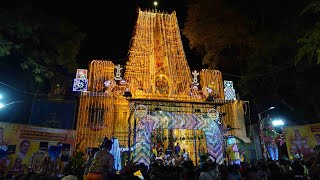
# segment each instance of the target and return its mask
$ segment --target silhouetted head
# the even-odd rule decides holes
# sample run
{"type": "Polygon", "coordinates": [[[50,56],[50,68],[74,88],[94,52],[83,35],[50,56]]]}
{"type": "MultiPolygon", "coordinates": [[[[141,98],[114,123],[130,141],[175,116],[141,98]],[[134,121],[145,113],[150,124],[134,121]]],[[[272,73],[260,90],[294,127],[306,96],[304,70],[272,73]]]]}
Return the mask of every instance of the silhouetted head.
{"type": "Polygon", "coordinates": [[[103,144],[102,143],[102,148],[106,148],[107,150],[111,150],[112,148],[112,146],[113,142],[107,138],[105,138],[103,144]]]}

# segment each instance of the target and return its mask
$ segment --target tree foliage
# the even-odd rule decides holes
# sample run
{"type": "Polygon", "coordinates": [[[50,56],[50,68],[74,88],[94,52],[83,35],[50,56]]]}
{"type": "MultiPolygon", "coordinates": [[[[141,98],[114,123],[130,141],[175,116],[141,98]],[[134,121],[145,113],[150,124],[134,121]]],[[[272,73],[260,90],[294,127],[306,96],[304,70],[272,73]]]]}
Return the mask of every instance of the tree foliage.
{"type": "MultiPolygon", "coordinates": [[[[296,64],[304,58],[308,58],[307,59],[309,63],[313,63],[315,60],[317,64],[320,64],[320,21],[319,21],[314,24],[314,25],[311,31],[305,33],[304,37],[298,38],[297,42],[300,46],[296,56],[296,64]]],[[[309,12],[319,16],[320,8],[320,1],[318,0],[312,2],[308,5],[306,7],[301,13],[301,15],[305,14],[309,12]]]]}
{"type": "Polygon", "coordinates": [[[23,70],[31,73],[35,82],[39,85],[49,82],[57,81],[58,78],[62,78],[76,69],[77,65],[76,59],[80,46],[80,42],[84,39],[85,35],[74,25],[62,19],[57,19],[45,14],[45,13],[31,7],[24,7],[13,10],[11,9],[0,9],[0,58],[5,62],[18,66],[23,70]]]}
{"type": "MultiPolygon", "coordinates": [[[[299,15],[302,11],[301,7],[305,7],[308,3],[307,1],[293,0],[288,3],[284,1],[268,0],[260,0],[256,1],[248,0],[239,1],[229,0],[193,0],[188,7],[188,15],[183,32],[189,41],[190,48],[197,49],[204,57],[202,63],[209,64],[209,68],[216,68],[216,64],[223,64],[217,68],[224,74],[224,78],[235,81],[236,85],[236,91],[240,92],[240,96],[244,99],[250,100],[257,107],[253,107],[252,112],[256,111],[258,112],[273,105],[278,105],[288,107],[306,114],[305,117],[311,118],[311,116],[317,118],[313,110],[319,108],[313,94],[307,93],[311,83],[305,79],[309,70],[315,74],[315,68],[305,66],[303,63],[299,66],[294,66],[298,49],[297,38],[306,32],[311,20],[299,15]],[[238,76],[230,76],[227,74],[233,74],[238,76]]],[[[308,32],[306,37],[300,39],[298,43],[304,43],[303,52],[299,52],[299,58],[307,55],[313,58],[318,56],[317,48],[320,36],[319,26],[314,31],[308,32]]],[[[313,3],[306,8],[316,14],[320,8],[319,3],[313,3]]]]}
{"type": "Polygon", "coordinates": [[[204,55],[203,60],[203,64],[207,64],[212,68],[216,68],[220,62],[231,60],[229,59],[229,55],[233,53],[232,58],[238,58],[247,54],[248,54],[248,49],[255,47],[255,42],[252,36],[250,24],[247,18],[239,15],[236,11],[226,8],[227,6],[224,1],[216,0],[195,0],[188,6],[188,14],[183,31],[183,34],[188,38],[191,49],[195,49],[204,55]]]}

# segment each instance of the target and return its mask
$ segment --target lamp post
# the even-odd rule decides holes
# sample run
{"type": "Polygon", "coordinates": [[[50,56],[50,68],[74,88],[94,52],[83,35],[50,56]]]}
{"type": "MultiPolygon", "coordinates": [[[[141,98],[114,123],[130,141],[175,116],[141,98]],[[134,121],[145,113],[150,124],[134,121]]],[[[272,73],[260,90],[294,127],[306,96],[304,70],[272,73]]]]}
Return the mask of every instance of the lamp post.
{"type": "Polygon", "coordinates": [[[263,126],[264,122],[264,119],[262,119],[262,114],[273,109],[275,109],[275,107],[271,106],[273,107],[270,107],[267,109],[259,113],[258,112],[259,122],[259,134],[260,144],[262,152],[262,157],[265,159],[267,159],[266,150],[265,144],[261,137],[261,136],[263,132],[264,124],[263,126]]]}

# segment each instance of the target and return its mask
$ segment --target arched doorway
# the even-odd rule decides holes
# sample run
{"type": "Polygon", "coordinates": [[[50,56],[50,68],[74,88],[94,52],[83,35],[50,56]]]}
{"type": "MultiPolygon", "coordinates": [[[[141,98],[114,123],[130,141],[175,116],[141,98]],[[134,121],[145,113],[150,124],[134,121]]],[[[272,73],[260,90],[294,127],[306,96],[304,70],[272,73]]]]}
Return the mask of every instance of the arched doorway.
{"type": "Polygon", "coordinates": [[[164,129],[175,129],[198,130],[202,130],[205,135],[207,148],[207,152],[213,157],[215,158],[217,163],[222,162],[223,156],[222,144],[223,138],[220,131],[219,124],[219,114],[216,109],[212,108],[203,113],[197,114],[190,112],[182,112],[184,113],[157,110],[151,113],[146,106],[142,105],[138,105],[135,110],[136,127],[135,130],[135,137],[133,149],[133,162],[141,162],[147,165],[150,165],[151,147],[152,143],[151,138],[152,131],[159,128],[164,129]]]}

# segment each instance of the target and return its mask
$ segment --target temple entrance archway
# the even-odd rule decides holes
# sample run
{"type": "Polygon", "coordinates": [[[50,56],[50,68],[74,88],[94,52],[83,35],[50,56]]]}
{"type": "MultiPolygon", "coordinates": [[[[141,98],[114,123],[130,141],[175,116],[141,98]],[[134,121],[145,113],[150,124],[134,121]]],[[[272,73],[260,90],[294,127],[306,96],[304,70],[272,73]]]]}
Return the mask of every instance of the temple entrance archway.
{"type": "Polygon", "coordinates": [[[147,165],[151,164],[150,163],[151,153],[151,144],[152,146],[151,137],[152,131],[159,129],[176,129],[197,130],[201,130],[204,132],[206,141],[207,151],[211,156],[215,158],[217,163],[222,162],[223,156],[223,151],[222,147],[223,143],[223,138],[220,129],[219,112],[212,106],[199,107],[199,106],[190,105],[178,106],[181,108],[177,108],[174,106],[166,106],[163,108],[142,104],[137,104],[139,105],[135,105],[134,113],[135,125],[134,131],[133,150],[133,162],[141,162],[147,165]],[[184,109],[184,111],[178,111],[178,109],[184,109]]]}

